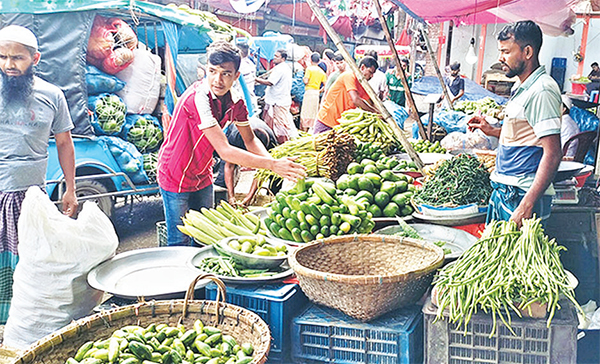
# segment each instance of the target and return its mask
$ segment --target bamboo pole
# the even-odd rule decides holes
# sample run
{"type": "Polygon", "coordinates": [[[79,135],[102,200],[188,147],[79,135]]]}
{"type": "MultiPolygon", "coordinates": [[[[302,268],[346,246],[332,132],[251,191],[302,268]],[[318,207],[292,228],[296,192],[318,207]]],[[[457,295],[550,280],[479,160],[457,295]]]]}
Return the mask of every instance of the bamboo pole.
{"type": "Polygon", "coordinates": [[[355,61],[348,52],[344,46],[339,36],[328,22],[318,6],[314,0],[305,0],[320,23],[334,43],[361,84],[375,105],[382,114],[385,121],[391,128],[393,132],[416,165],[418,170],[422,173],[423,163],[418,155],[400,128],[396,123],[379,98],[360,71],[355,61]]]}
{"type": "Polygon", "coordinates": [[[444,81],[437,63],[436,58],[432,49],[430,41],[427,32],[423,29],[423,25],[420,25],[420,31],[424,38],[426,42],[428,53],[442,87],[442,91],[444,96],[448,102],[450,109],[453,110],[453,106],[450,98],[444,81]]]}
{"type": "Polygon", "coordinates": [[[400,59],[398,55],[390,32],[385,19],[384,18],[379,0],[374,0],[380,22],[388,44],[392,53],[394,61],[395,61],[396,69],[400,71],[401,81],[405,91],[406,98],[409,108],[409,115],[413,120],[417,122],[419,133],[422,139],[426,139],[424,127],[418,115],[418,111],[411,91],[409,87],[405,72],[401,65],[400,59]]]}

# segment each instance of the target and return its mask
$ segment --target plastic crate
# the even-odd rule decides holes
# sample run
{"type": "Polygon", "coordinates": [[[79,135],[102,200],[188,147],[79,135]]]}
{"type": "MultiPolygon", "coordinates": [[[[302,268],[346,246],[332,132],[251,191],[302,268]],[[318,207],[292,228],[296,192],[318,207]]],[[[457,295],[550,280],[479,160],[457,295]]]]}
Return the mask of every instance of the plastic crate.
{"type": "Polygon", "coordinates": [[[552,60],[552,67],[562,68],[566,68],[567,64],[567,60],[566,58],[554,57],[552,60]]]}
{"type": "Polygon", "coordinates": [[[423,320],[420,306],[411,306],[394,311],[367,323],[362,322],[333,309],[313,304],[303,313],[293,320],[292,335],[293,350],[292,355],[294,362],[311,363],[378,363],[399,364],[422,363],[423,329],[423,320]]]}
{"type": "MultiPolygon", "coordinates": [[[[250,310],[256,313],[268,324],[271,331],[272,340],[270,351],[268,358],[270,363],[275,362],[288,362],[291,350],[290,333],[292,318],[307,305],[308,300],[297,284],[288,284],[279,283],[268,285],[250,285],[246,286],[236,285],[227,285],[227,302],[231,303],[250,310]]],[[[206,298],[213,300],[216,298],[216,285],[210,284],[206,286],[206,298]]]]}
{"type": "Polygon", "coordinates": [[[512,334],[498,317],[497,332],[490,338],[493,324],[491,315],[480,312],[473,315],[467,326],[466,335],[463,327],[459,328],[446,319],[435,322],[437,308],[428,300],[423,308],[425,323],[425,364],[443,363],[452,364],[480,363],[493,364],[499,363],[508,364],[522,364],[526,363],[541,364],[575,364],[577,355],[577,343],[576,339],[578,322],[573,305],[567,301],[560,301],[562,309],[557,311],[548,329],[546,319],[519,318],[512,314],[511,328],[515,331],[516,336],[512,334]]]}
{"type": "Polygon", "coordinates": [[[156,223],[156,229],[158,246],[160,247],[167,246],[167,235],[166,222],[164,221],[160,221],[156,223]]]}
{"type": "Polygon", "coordinates": [[[578,336],[577,347],[577,364],[598,364],[600,361],[600,330],[596,329],[589,330],[579,330],[578,336]]]}

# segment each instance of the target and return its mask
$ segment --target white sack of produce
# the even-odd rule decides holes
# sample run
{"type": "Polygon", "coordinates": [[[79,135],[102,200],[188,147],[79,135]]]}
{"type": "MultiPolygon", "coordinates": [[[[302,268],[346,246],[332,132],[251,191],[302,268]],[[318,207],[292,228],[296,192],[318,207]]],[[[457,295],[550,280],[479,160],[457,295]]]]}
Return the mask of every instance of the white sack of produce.
{"type": "Polygon", "coordinates": [[[18,223],[19,239],[18,251],[19,261],[14,273],[13,295],[8,319],[4,333],[4,345],[17,349],[24,349],[43,337],[56,331],[76,319],[89,315],[93,308],[100,303],[103,293],[90,287],[86,278],[89,271],[103,261],[113,256],[118,245],[118,238],[111,222],[95,203],[85,202],[82,210],[76,220],[62,214],[53,202],[39,188],[34,186],[27,191],[18,223]]]}
{"type": "Polygon", "coordinates": [[[134,50],[134,59],[130,66],[116,74],[118,78],[126,83],[125,87],[117,93],[124,101],[127,106],[127,112],[135,114],[151,114],[156,107],[160,92],[161,68],[161,61],[159,56],[153,54],[148,50],[140,48],[134,50]]]}

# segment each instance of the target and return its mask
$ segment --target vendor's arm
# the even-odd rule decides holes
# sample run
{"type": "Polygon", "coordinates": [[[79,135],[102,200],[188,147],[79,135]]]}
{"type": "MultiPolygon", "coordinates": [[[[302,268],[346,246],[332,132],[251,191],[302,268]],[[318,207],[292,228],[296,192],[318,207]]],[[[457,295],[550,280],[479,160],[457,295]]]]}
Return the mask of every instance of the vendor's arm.
{"type": "Polygon", "coordinates": [[[458,94],[452,99],[452,103],[456,102],[459,99],[463,96],[465,92],[464,93],[464,89],[460,89],[458,94]]]}
{"type": "Polygon", "coordinates": [[[236,124],[236,125],[241,136],[248,151],[255,154],[267,157],[271,156],[266,149],[266,148],[262,143],[259,138],[256,137],[250,125],[246,123],[244,124],[236,124]]]}
{"type": "Polygon", "coordinates": [[[234,170],[235,172],[236,165],[225,161],[224,174],[224,180],[228,196],[229,202],[232,206],[236,204],[235,193],[234,170]]]}
{"type": "Polygon", "coordinates": [[[360,97],[358,91],[354,90],[349,90],[349,94],[352,101],[355,106],[360,108],[366,111],[377,113],[379,113],[379,111],[373,106],[368,102],[360,97]]]}
{"type": "Polygon", "coordinates": [[[521,220],[532,217],[534,204],[541,198],[553,179],[562,158],[562,153],[559,133],[540,138],[543,150],[543,154],[532,185],[523,198],[520,203],[511,216],[511,220],[515,221],[520,228],[521,220]]]}
{"type": "Polygon", "coordinates": [[[255,177],[252,182],[251,186],[246,196],[242,201],[241,204],[244,206],[249,206],[251,202],[256,194],[258,190],[258,181],[255,177]]]}
{"type": "Polygon", "coordinates": [[[262,85],[271,86],[273,86],[273,83],[268,80],[264,79],[265,78],[256,77],[255,79],[256,83],[258,83],[262,85]]]}
{"type": "Polygon", "coordinates": [[[204,134],[222,159],[228,162],[253,168],[257,168],[268,169],[276,173],[282,177],[293,181],[306,176],[306,168],[300,164],[296,163],[290,158],[275,159],[269,156],[257,155],[232,146],[228,143],[227,139],[221,128],[217,125],[203,129],[204,134]]]}
{"type": "Polygon", "coordinates": [[[467,124],[470,131],[474,131],[475,129],[479,129],[488,136],[493,136],[499,138],[501,130],[501,127],[495,127],[490,124],[486,121],[484,117],[478,116],[474,116],[469,120],[467,124]]]}
{"type": "Polygon", "coordinates": [[[59,161],[62,170],[64,175],[66,186],[66,191],[62,198],[63,213],[69,216],[74,216],[77,211],[78,201],[77,203],[75,180],[75,156],[74,147],[70,131],[55,134],[55,138],[59,161]]]}

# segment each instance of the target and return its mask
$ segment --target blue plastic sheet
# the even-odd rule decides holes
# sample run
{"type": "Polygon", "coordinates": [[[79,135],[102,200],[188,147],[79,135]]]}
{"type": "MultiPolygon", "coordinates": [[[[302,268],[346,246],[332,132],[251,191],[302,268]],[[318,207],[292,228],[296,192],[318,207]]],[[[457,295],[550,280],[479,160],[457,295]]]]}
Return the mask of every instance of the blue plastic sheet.
{"type": "Polygon", "coordinates": [[[94,66],[87,64],[86,67],[86,82],[88,95],[98,95],[104,93],[115,93],[123,89],[126,83],[121,80],[115,76],[106,73],[100,70],[94,66]]]}
{"type": "MultiPolygon", "coordinates": [[[[491,97],[499,104],[505,104],[508,99],[501,96],[499,96],[485,89],[470,79],[465,78],[465,93],[460,100],[476,101],[486,97],[491,97]]],[[[425,76],[413,82],[411,89],[413,93],[422,95],[435,94],[442,94],[442,89],[438,77],[429,76],[425,76]]]]}
{"type": "Polygon", "coordinates": [[[115,158],[121,169],[131,179],[134,184],[143,184],[148,183],[148,177],[143,167],[143,156],[134,145],[118,137],[110,136],[99,136],[98,139],[105,141],[111,153],[115,158]]]}
{"type": "MultiPolygon", "coordinates": [[[[433,122],[438,125],[442,127],[449,133],[457,131],[465,133],[467,129],[467,123],[471,116],[467,116],[465,113],[456,111],[441,111],[434,114],[433,122]]],[[[419,138],[418,131],[418,127],[417,123],[413,123],[412,130],[413,138],[417,139],[419,138]]],[[[424,125],[428,125],[429,121],[429,114],[426,114],[421,117],[421,120],[424,125]]]]}
{"type": "Polygon", "coordinates": [[[387,100],[383,102],[383,103],[388,112],[391,114],[398,126],[402,129],[404,128],[404,121],[408,118],[409,114],[406,108],[397,104],[391,100],[387,100]]]}
{"type": "Polygon", "coordinates": [[[293,97],[295,101],[301,104],[302,103],[305,90],[305,85],[303,79],[304,75],[304,71],[299,71],[294,74],[292,82],[291,92],[291,96],[293,97]]]}
{"type": "Polygon", "coordinates": [[[597,116],[587,110],[575,106],[571,106],[569,114],[580,128],[580,132],[597,130],[599,124],[599,120],[597,116]]]}
{"type": "Polygon", "coordinates": [[[293,38],[289,35],[271,31],[266,31],[262,37],[255,37],[251,38],[250,43],[250,49],[252,54],[258,54],[260,58],[264,58],[269,62],[273,59],[275,52],[279,49],[288,49],[288,44],[292,42],[293,38]]]}

